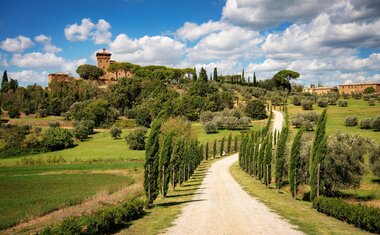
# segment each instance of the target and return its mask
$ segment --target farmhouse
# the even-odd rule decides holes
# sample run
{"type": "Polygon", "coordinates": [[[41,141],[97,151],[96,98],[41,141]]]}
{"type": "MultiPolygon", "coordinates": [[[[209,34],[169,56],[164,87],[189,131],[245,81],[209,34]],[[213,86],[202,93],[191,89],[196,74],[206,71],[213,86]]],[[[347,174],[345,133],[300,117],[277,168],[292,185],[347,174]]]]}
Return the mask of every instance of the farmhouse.
{"type": "Polygon", "coordinates": [[[303,92],[316,93],[318,95],[326,94],[334,92],[338,92],[338,88],[336,87],[314,87],[316,86],[312,84],[311,83],[310,88],[306,88],[306,86],[303,90],[303,92]]]}
{"type": "Polygon", "coordinates": [[[350,95],[354,93],[363,93],[366,88],[372,87],[375,89],[376,93],[380,93],[380,83],[378,82],[369,82],[365,83],[359,83],[351,84],[339,85],[339,94],[350,94],[350,95]]]}

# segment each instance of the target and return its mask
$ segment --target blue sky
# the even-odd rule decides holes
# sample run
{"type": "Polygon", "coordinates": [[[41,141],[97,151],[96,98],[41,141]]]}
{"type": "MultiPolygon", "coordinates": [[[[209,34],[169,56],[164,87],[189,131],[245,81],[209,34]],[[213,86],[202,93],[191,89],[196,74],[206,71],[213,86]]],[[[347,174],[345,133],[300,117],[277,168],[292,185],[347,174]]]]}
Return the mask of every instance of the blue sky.
{"type": "Polygon", "coordinates": [[[260,79],[269,78],[280,69],[292,69],[301,72],[300,84],[321,83],[328,85],[366,81],[380,81],[380,4],[371,4],[371,0],[327,0],[311,1],[306,4],[301,0],[268,1],[252,0],[171,1],[167,0],[70,0],[66,1],[28,0],[3,1],[3,11],[0,17],[0,72],[5,70],[22,85],[37,83],[46,86],[48,73],[59,71],[69,72],[76,77],[75,70],[78,65],[85,63],[94,64],[94,53],[104,47],[111,51],[115,60],[143,64],[159,64],[176,67],[206,67],[210,72],[215,66],[223,74],[239,73],[244,67],[247,75],[255,72],[260,79]]]}

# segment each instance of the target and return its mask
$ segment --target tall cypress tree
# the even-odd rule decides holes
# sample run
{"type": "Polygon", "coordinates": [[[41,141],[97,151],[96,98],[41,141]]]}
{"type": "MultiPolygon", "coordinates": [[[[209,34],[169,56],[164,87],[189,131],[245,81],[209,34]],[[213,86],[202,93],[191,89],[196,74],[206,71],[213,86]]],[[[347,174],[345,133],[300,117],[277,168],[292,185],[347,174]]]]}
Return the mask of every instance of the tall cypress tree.
{"type": "Polygon", "coordinates": [[[317,188],[318,164],[319,164],[324,160],[324,156],[326,151],[326,132],[325,127],[326,129],[327,115],[327,109],[325,109],[319,118],[317,123],[317,127],[315,132],[313,141],[311,149],[310,158],[309,170],[310,178],[310,182],[309,182],[311,190],[310,193],[310,199],[312,202],[317,195],[317,188]]]}
{"type": "Polygon", "coordinates": [[[193,78],[194,81],[197,80],[197,74],[196,67],[194,67],[194,71],[193,78]]]}
{"type": "Polygon", "coordinates": [[[200,71],[198,80],[205,82],[209,81],[208,80],[207,71],[202,67],[200,71]]]}
{"type": "Polygon", "coordinates": [[[263,164],[264,172],[264,176],[263,178],[266,185],[270,184],[271,180],[271,170],[272,152],[272,135],[270,132],[269,135],[267,137],[267,141],[264,160],[264,166],[263,164]]]}
{"type": "Polygon", "coordinates": [[[208,160],[209,156],[209,144],[207,141],[206,145],[205,154],[206,162],[208,160]]]}
{"type": "Polygon", "coordinates": [[[244,68],[242,70],[241,78],[241,82],[244,83],[245,81],[244,68]]]}
{"type": "Polygon", "coordinates": [[[220,156],[222,157],[223,156],[224,148],[225,137],[223,136],[220,147],[220,156]]]}
{"type": "Polygon", "coordinates": [[[240,146],[239,157],[239,165],[241,169],[243,169],[244,153],[245,149],[246,137],[245,135],[242,135],[241,140],[240,146]]]}
{"type": "Polygon", "coordinates": [[[276,163],[275,178],[277,190],[279,190],[282,185],[283,179],[285,175],[286,149],[286,143],[288,136],[288,127],[284,126],[280,134],[280,136],[277,144],[276,155],[276,163]]]}
{"type": "Polygon", "coordinates": [[[217,141],[215,138],[213,146],[213,157],[215,160],[216,156],[217,145],[217,141]]]}
{"type": "Polygon", "coordinates": [[[181,137],[177,139],[174,145],[171,158],[171,167],[172,169],[171,180],[173,188],[174,190],[175,188],[175,186],[180,182],[181,172],[179,171],[181,166],[181,159],[183,155],[184,151],[184,139],[181,137]]]}
{"type": "Polygon", "coordinates": [[[9,88],[9,82],[8,77],[6,69],[3,74],[1,86],[1,90],[2,92],[6,92],[9,88]]]}
{"type": "Polygon", "coordinates": [[[170,159],[172,154],[174,133],[172,132],[171,132],[165,137],[164,141],[163,146],[160,153],[159,175],[159,177],[161,194],[165,197],[167,192],[169,183],[171,170],[170,167],[170,159]]]}
{"type": "Polygon", "coordinates": [[[261,143],[259,151],[258,162],[258,178],[260,181],[263,177],[264,167],[264,159],[266,148],[267,142],[267,138],[264,138],[261,143]]]}
{"type": "Polygon", "coordinates": [[[159,139],[160,129],[164,118],[162,114],[159,115],[152,125],[151,132],[148,138],[146,145],[145,169],[144,176],[144,187],[146,194],[148,198],[148,202],[151,203],[157,198],[159,191],[158,185],[159,165],[159,139]]]}
{"type": "Polygon", "coordinates": [[[299,173],[300,163],[300,156],[301,140],[304,130],[303,126],[297,133],[294,140],[291,148],[291,152],[289,166],[289,179],[290,189],[293,199],[294,197],[295,199],[298,188],[300,171],[299,173]]]}
{"type": "Polygon", "coordinates": [[[253,82],[253,86],[257,86],[257,82],[255,73],[254,71],[253,82]]]}
{"type": "Polygon", "coordinates": [[[234,140],[234,153],[238,152],[238,137],[239,136],[235,135],[234,140]]]}
{"type": "Polygon", "coordinates": [[[258,160],[259,150],[260,144],[257,140],[257,142],[254,149],[253,161],[253,165],[254,169],[253,168],[253,173],[257,178],[258,174],[258,160]]]}
{"type": "Polygon", "coordinates": [[[214,70],[214,74],[213,77],[214,81],[219,82],[217,69],[215,66],[214,70]]]}
{"type": "Polygon", "coordinates": [[[232,142],[232,135],[230,134],[228,138],[227,145],[227,152],[228,154],[231,153],[232,148],[231,150],[232,142]]]}

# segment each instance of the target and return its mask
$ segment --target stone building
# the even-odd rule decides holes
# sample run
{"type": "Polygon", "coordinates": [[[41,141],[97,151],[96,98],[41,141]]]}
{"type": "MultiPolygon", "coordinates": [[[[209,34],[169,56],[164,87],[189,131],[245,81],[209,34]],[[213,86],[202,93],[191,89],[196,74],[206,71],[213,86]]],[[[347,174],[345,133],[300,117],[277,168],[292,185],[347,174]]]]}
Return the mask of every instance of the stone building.
{"type": "Polygon", "coordinates": [[[49,84],[54,81],[67,81],[71,79],[70,75],[68,73],[60,72],[55,72],[57,73],[52,73],[48,75],[48,84],[49,84]]]}
{"type": "Polygon", "coordinates": [[[107,71],[108,67],[112,64],[117,63],[116,61],[110,59],[112,54],[109,52],[104,48],[101,52],[96,52],[97,64],[98,68],[102,69],[104,71],[105,75],[100,78],[100,80],[109,81],[115,81],[119,78],[126,77],[128,78],[133,76],[133,74],[129,71],[120,70],[115,72],[111,72],[107,71]]]}
{"type": "Polygon", "coordinates": [[[326,94],[336,92],[338,92],[338,88],[336,87],[314,87],[316,86],[312,84],[311,83],[310,88],[306,88],[306,86],[303,90],[303,92],[314,93],[316,93],[318,95],[326,94]]]}
{"type": "Polygon", "coordinates": [[[339,85],[339,94],[348,94],[350,95],[354,93],[363,93],[365,89],[369,87],[373,87],[375,89],[376,93],[380,93],[380,83],[378,82],[367,82],[365,83],[359,83],[351,84],[339,85]]]}

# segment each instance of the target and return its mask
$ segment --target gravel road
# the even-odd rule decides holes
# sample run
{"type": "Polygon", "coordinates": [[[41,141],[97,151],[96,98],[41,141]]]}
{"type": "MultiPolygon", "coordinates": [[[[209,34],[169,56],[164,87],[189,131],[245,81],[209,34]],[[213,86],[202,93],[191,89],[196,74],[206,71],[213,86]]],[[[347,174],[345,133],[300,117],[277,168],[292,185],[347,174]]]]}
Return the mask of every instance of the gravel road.
{"type": "MultiPolygon", "coordinates": [[[[238,154],[234,154],[215,163],[211,166],[199,189],[190,203],[183,207],[182,213],[174,222],[174,226],[167,230],[165,234],[178,234],[182,235],[189,234],[193,235],[200,234],[237,234],[241,235],[246,234],[303,234],[299,231],[295,230],[291,224],[281,218],[261,202],[247,194],[233,178],[229,171],[230,167],[238,158],[238,154]]],[[[274,128],[281,129],[283,116],[280,112],[274,110],[274,128]]]]}

